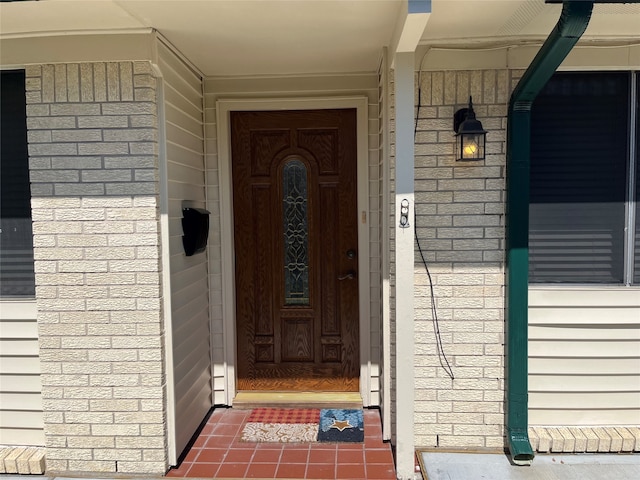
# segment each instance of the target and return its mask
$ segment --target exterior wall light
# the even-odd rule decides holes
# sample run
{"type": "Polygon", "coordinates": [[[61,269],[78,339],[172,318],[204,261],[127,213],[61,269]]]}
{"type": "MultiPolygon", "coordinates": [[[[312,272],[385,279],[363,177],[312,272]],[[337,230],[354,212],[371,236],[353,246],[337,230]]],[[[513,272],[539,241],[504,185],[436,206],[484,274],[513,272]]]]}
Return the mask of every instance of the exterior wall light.
{"type": "Polygon", "coordinates": [[[486,133],[480,121],[476,120],[471,97],[469,97],[469,107],[461,109],[455,112],[454,117],[454,128],[456,140],[456,160],[483,160],[485,157],[485,147],[486,133]]]}

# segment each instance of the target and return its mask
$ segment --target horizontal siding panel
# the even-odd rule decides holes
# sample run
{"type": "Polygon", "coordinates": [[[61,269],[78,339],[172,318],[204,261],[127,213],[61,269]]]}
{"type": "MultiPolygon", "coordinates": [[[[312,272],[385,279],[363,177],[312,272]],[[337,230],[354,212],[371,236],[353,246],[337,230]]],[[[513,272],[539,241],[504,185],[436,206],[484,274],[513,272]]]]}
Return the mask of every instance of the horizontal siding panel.
{"type": "Polygon", "coordinates": [[[39,352],[38,339],[0,339],[0,354],[4,356],[38,356],[39,352]]]}
{"type": "Polygon", "coordinates": [[[220,363],[214,363],[213,368],[212,374],[214,378],[222,378],[225,376],[226,370],[224,365],[220,363]]]}
{"type": "MultiPolygon", "coordinates": [[[[179,361],[175,363],[174,367],[177,374],[176,382],[180,382],[180,378],[184,377],[194,364],[198,363],[200,358],[210,358],[209,349],[206,344],[209,336],[208,329],[198,325],[194,325],[192,321],[190,324],[182,325],[176,333],[179,341],[175,343],[174,350],[180,352],[181,355],[179,361]]],[[[204,317],[204,315],[199,316],[204,317]]]]}
{"type": "Polygon", "coordinates": [[[202,117],[202,109],[197,105],[193,103],[178,91],[175,86],[165,82],[164,95],[166,103],[183,112],[187,115],[197,119],[202,117]]]}
{"type": "MultiPolygon", "coordinates": [[[[180,253],[175,253],[171,255],[170,261],[171,269],[176,271],[188,269],[198,264],[200,260],[206,258],[206,256],[203,252],[190,257],[185,256],[184,251],[180,253]]],[[[180,248],[182,248],[182,236],[175,236],[171,238],[170,243],[180,244],[180,248]]],[[[184,288],[184,286],[180,286],[180,288],[184,288]]]]}
{"type": "Polygon", "coordinates": [[[637,374],[639,367],[637,361],[631,361],[626,358],[565,358],[560,362],[554,358],[529,358],[528,364],[530,374],[552,373],[559,374],[581,374],[588,373],[598,375],[614,375],[637,374]]]}
{"type": "Polygon", "coordinates": [[[194,72],[191,68],[187,67],[184,63],[169,52],[169,54],[160,57],[159,66],[163,75],[164,81],[175,87],[178,91],[195,105],[202,109],[203,106],[202,98],[203,94],[201,83],[200,76],[194,72]]]}
{"type": "MultiPolygon", "coordinates": [[[[207,268],[206,264],[201,263],[197,263],[190,268],[184,270],[176,273],[172,274],[171,278],[172,282],[175,282],[180,285],[188,285],[202,281],[207,282],[207,268]]],[[[180,242],[182,242],[182,236],[179,237],[180,242]]]]}
{"type": "Polygon", "coordinates": [[[204,196],[204,185],[193,185],[171,181],[168,185],[169,198],[174,199],[182,199],[186,200],[197,201],[204,196]]]}
{"type": "Polygon", "coordinates": [[[183,378],[191,374],[192,378],[198,378],[202,372],[206,372],[206,374],[209,379],[207,388],[210,388],[211,371],[210,366],[210,357],[208,353],[202,352],[207,345],[206,339],[199,335],[194,335],[191,342],[186,343],[182,346],[186,347],[193,346],[193,348],[189,353],[184,355],[180,363],[175,365],[174,372],[176,383],[176,395],[177,403],[179,403],[179,395],[184,393],[189,390],[183,385],[181,389],[177,388],[183,378]],[[192,372],[198,367],[201,371],[194,375],[192,372]]]}
{"type": "Polygon", "coordinates": [[[42,398],[40,393],[8,393],[0,392],[0,404],[3,412],[2,417],[5,417],[7,411],[13,410],[18,411],[42,411],[42,398]]]}
{"type": "Polygon", "coordinates": [[[13,339],[38,338],[37,323],[35,320],[29,321],[22,321],[0,320],[0,338],[5,339],[13,339]]]}
{"type": "Polygon", "coordinates": [[[203,388],[206,384],[203,377],[202,379],[194,383],[192,388],[187,394],[182,396],[183,403],[178,405],[178,411],[183,413],[177,417],[177,421],[186,423],[193,422],[194,424],[193,432],[212,406],[212,400],[211,389],[203,388]],[[199,413],[201,415],[191,415],[194,411],[199,413]]]}
{"type": "Polygon", "coordinates": [[[176,440],[178,445],[183,447],[187,445],[193,434],[204,419],[208,413],[213,403],[211,391],[203,389],[196,393],[192,393],[191,397],[185,397],[191,399],[191,403],[184,405],[180,405],[178,412],[185,412],[177,416],[176,421],[182,427],[178,430],[176,440]]]}
{"type": "Polygon", "coordinates": [[[16,374],[10,375],[4,374],[0,374],[0,388],[2,392],[11,392],[15,393],[19,392],[40,393],[42,388],[40,375],[34,375],[16,374]]]}
{"type": "Polygon", "coordinates": [[[40,363],[39,358],[33,357],[13,357],[5,356],[7,357],[0,356],[0,374],[40,374],[40,363]]]}
{"type": "Polygon", "coordinates": [[[636,391],[629,392],[591,392],[587,394],[583,392],[529,392],[529,408],[534,409],[557,409],[562,405],[566,410],[573,409],[602,409],[606,410],[611,409],[640,409],[640,394],[636,391]]]}
{"type": "Polygon", "coordinates": [[[0,300],[0,320],[17,321],[25,320],[26,321],[36,321],[37,313],[37,306],[35,300],[20,301],[0,300]]]}
{"type": "MultiPolygon", "coordinates": [[[[529,287],[529,303],[530,311],[536,311],[536,307],[549,307],[553,308],[576,307],[572,310],[590,311],[593,307],[608,307],[613,308],[617,311],[626,307],[640,308],[640,288],[636,287],[583,288],[571,288],[529,287]]],[[[599,317],[599,324],[604,319],[614,318],[616,317],[599,317]]],[[[638,323],[638,317],[636,312],[635,322],[638,323]]]]}
{"type": "MultiPolygon", "coordinates": [[[[209,356],[208,347],[203,346],[203,340],[208,340],[208,328],[204,321],[207,316],[205,309],[190,317],[189,321],[185,320],[175,325],[173,339],[174,348],[179,349],[182,353],[184,358],[190,357],[197,350],[198,355],[204,355],[209,356]]],[[[182,357],[175,363],[176,369],[184,361],[182,357]]],[[[183,370],[180,375],[181,378],[185,373],[183,370]]]]}
{"type": "Polygon", "coordinates": [[[551,374],[545,375],[533,375],[529,374],[529,392],[555,392],[559,391],[570,392],[613,392],[636,391],[640,397],[640,374],[632,375],[601,375],[599,376],[586,374],[584,375],[555,375],[551,374]]]}
{"type": "Polygon", "coordinates": [[[188,306],[188,311],[183,313],[206,311],[208,300],[208,285],[205,277],[204,279],[185,288],[172,292],[172,305],[176,313],[188,306]]]}
{"type": "Polygon", "coordinates": [[[567,326],[545,325],[530,325],[528,330],[529,340],[599,340],[640,340],[640,329],[631,325],[595,325],[585,326],[579,325],[567,326]]]}
{"type": "Polygon", "coordinates": [[[619,357],[635,358],[640,362],[640,342],[636,341],[620,341],[616,342],[606,341],[529,341],[529,357],[550,357],[554,358],[571,357],[596,358],[609,357],[619,357]]]}
{"type": "Polygon", "coordinates": [[[189,85],[191,90],[202,93],[202,87],[200,75],[195,72],[171,51],[166,45],[159,43],[158,48],[159,59],[162,61],[164,66],[173,72],[174,76],[171,78],[177,78],[189,85]]]}
{"type": "Polygon", "coordinates": [[[37,446],[45,446],[45,441],[44,432],[42,428],[36,429],[24,429],[4,428],[0,427],[0,444],[3,445],[37,446]]]}
{"type": "Polygon", "coordinates": [[[184,420],[190,417],[194,406],[201,406],[196,410],[206,413],[212,405],[211,389],[205,386],[209,383],[208,372],[204,371],[201,374],[201,378],[191,383],[188,388],[181,397],[181,403],[178,404],[178,411],[182,413],[178,417],[178,421],[184,420]]]}
{"type": "Polygon", "coordinates": [[[190,132],[170,123],[167,123],[166,128],[166,138],[168,143],[181,146],[182,148],[200,153],[200,160],[197,165],[200,169],[204,168],[203,146],[204,144],[201,132],[195,132],[197,133],[190,132]]]}
{"type": "MultiPolygon", "coordinates": [[[[169,143],[166,145],[167,155],[167,159],[174,162],[192,166],[199,165],[204,170],[204,165],[202,153],[189,150],[179,145],[169,143]]],[[[175,180],[169,176],[169,181],[173,181],[175,180]]]]}
{"type": "MultiPolygon", "coordinates": [[[[208,319],[208,308],[201,308],[198,312],[188,306],[180,310],[172,310],[177,319],[173,326],[173,342],[174,348],[180,349],[185,356],[191,355],[193,349],[195,345],[200,345],[200,341],[193,338],[196,336],[202,337],[199,340],[208,339],[208,334],[204,334],[209,330],[208,322],[204,320],[208,319]]],[[[179,365],[179,360],[176,364],[179,365]]]]}
{"type": "MultiPolygon", "coordinates": [[[[189,399],[188,403],[179,404],[178,411],[182,413],[177,416],[176,421],[189,428],[183,428],[184,435],[190,431],[195,432],[199,425],[208,413],[213,403],[212,393],[211,389],[208,390],[204,389],[190,391],[189,394],[184,396],[185,399],[189,399]]],[[[198,385],[204,385],[201,381],[198,385]]],[[[190,438],[184,438],[187,442],[190,438]]]]}
{"type": "Polygon", "coordinates": [[[17,411],[3,411],[1,417],[0,428],[5,429],[42,429],[43,423],[43,411],[17,411]]]}
{"type": "Polygon", "coordinates": [[[197,393],[193,393],[205,389],[205,386],[209,385],[211,376],[210,365],[210,359],[208,355],[206,356],[200,356],[197,362],[192,365],[189,371],[185,373],[182,377],[177,380],[176,387],[177,396],[183,402],[197,393]]]}
{"type": "Polygon", "coordinates": [[[205,182],[204,173],[201,167],[200,169],[185,165],[179,162],[174,162],[173,160],[169,160],[168,165],[168,170],[169,174],[172,179],[172,182],[187,183],[196,186],[204,187],[205,182]]]}
{"type": "Polygon", "coordinates": [[[183,79],[178,77],[175,71],[170,68],[163,68],[162,61],[160,65],[165,83],[172,86],[175,91],[184,98],[184,101],[190,104],[196,109],[202,111],[202,94],[191,86],[188,82],[183,79]]]}
{"type": "Polygon", "coordinates": [[[640,411],[629,409],[607,410],[579,410],[569,409],[565,410],[551,409],[547,410],[529,409],[529,426],[623,426],[636,425],[640,424],[640,411]]]}
{"type": "MultiPolygon", "coordinates": [[[[183,252],[172,254],[170,259],[170,263],[172,271],[179,271],[188,269],[193,267],[207,258],[204,252],[188,257],[184,254],[184,250],[183,252]]],[[[175,244],[179,244],[182,250],[182,236],[171,237],[170,243],[175,244]]],[[[186,288],[181,285],[180,288],[186,288]]]]}
{"type": "Polygon", "coordinates": [[[174,365],[174,373],[176,381],[176,385],[195,368],[200,365],[203,371],[210,372],[210,356],[207,350],[208,338],[202,336],[201,332],[196,331],[189,337],[187,341],[182,344],[183,350],[189,352],[183,354],[181,358],[181,362],[174,365]],[[202,364],[203,360],[207,360],[206,365],[202,364]]]}
{"type": "Polygon", "coordinates": [[[177,109],[172,105],[167,105],[165,111],[166,121],[172,125],[190,132],[194,135],[202,139],[203,135],[203,129],[202,124],[199,120],[199,118],[194,118],[177,109]]]}
{"type": "Polygon", "coordinates": [[[627,324],[636,325],[640,324],[640,307],[630,307],[600,308],[596,307],[574,308],[563,307],[549,308],[533,308],[529,307],[529,324],[605,324],[607,319],[616,324],[627,324]]]}

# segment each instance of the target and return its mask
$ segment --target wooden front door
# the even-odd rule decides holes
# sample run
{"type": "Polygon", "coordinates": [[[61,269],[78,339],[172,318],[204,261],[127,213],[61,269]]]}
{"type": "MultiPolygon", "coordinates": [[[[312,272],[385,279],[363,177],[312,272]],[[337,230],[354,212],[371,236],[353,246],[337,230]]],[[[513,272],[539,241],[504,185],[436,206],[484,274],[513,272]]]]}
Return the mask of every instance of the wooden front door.
{"type": "Polygon", "coordinates": [[[331,110],[256,112],[231,112],[231,134],[234,213],[238,390],[278,390],[359,391],[359,330],[358,299],[356,110],[331,110]]]}

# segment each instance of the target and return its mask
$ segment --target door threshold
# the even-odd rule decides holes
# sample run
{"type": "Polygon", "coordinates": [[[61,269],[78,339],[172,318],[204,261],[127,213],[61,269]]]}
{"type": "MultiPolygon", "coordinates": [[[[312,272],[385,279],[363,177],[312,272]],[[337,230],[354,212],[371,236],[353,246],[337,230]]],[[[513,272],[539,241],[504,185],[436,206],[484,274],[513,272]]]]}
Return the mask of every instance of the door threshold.
{"type": "Polygon", "coordinates": [[[361,409],[363,406],[362,398],[359,392],[291,392],[269,391],[239,391],[233,401],[232,408],[241,409],[249,409],[263,407],[290,408],[334,408],[361,409]]]}

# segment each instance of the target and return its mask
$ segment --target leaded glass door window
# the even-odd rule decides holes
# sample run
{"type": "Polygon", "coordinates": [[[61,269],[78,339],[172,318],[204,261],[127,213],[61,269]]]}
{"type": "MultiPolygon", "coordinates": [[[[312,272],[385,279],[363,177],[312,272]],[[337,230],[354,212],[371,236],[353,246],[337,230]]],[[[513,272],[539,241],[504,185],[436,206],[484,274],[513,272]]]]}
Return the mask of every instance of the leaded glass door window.
{"type": "Polygon", "coordinates": [[[307,168],[304,163],[297,158],[286,162],[283,171],[283,215],[284,271],[284,305],[309,305],[308,224],[308,210],[307,168]]]}

